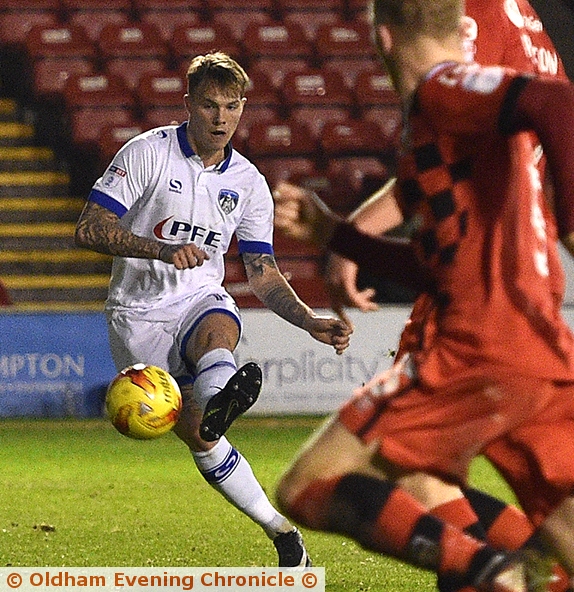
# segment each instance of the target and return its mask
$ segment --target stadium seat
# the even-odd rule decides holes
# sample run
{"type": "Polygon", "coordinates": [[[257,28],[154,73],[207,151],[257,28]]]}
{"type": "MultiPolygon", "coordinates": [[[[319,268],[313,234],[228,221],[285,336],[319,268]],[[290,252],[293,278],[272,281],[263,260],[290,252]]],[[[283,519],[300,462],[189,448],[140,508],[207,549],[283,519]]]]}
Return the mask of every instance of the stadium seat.
{"type": "Polygon", "coordinates": [[[383,186],[390,176],[389,170],[378,157],[360,156],[354,157],[343,157],[330,160],[327,167],[324,171],[326,182],[322,187],[317,187],[317,192],[327,205],[342,216],[347,216],[351,212],[377,189],[383,186]]]}
{"type": "Polygon", "coordinates": [[[105,0],[62,0],[62,4],[67,22],[74,24],[81,25],[86,31],[89,37],[95,42],[98,38],[100,33],[104,26],[111,23],[125,26],[129,24],[131,19],[131,4],[130,0],[112,0],[108,2],[105,0]]]}
{"type": "Polygon", "coordinates": [[[346,0],[277,0],[279,10],[283,16],[290,11],[314,11],[333,12],[342,16],[344,15],[346,0]]]}
{"type": "Polygon", "coordinates": [[[64,89],[64,95],[69,123],[70,138],[74,145],[88,149],[94,149],[105,126],[113,124],[130,126],[137,125],[135,118],[135,100],[132,94],[119,76],[98,74],[93,76],[73,75],[67,80],[64,89]]]}
{"type": "Polygon", "coordinates": [[[268,24],[272,23],[276,15],[274,0],[250,0],[248,3],[243,0],[206,0],[207,18],[213,22],[222,24],[228,28],[238,42],[244,38],[245,31],[251,23],[268,24]]]}
{"type": "Polygon", "coordinates": [[[23,44],[28,33],[34,25],[41,25],[49,27],[55,27],[62,24],[60,12],[60,5],[59,0],[3,0],[0,7],[0,45],[19,47],[23,44]]]}
{"type": "Polygon", "coordinates": [[[61,94],[66,80],[73,73],[88,74],[96,72],[96,59],[97,55],[95,46],[91,43],[82,27],[69,24],[54,27],[36,24],[32,27],[26,36],[24,44],[30,69],[34,95],[37,100],[57,101],[61,94]]]}
{"type": "Polygon", "coordinates": [[[368,20],[369,16],[369,0],[346,0],[347,7],[346,8],[348,18],[353,20],[356,19],[368,20]]]}
{"type": "Polygon", "coordinates": [[[168,49],[156,27],[148,23],[140,23],[128,26],[109,24],[102,29],[98,41],[99,50],[104,61],[106,72],[121,75],[131,88],[135,88],[139,82],[140,77],[147,72],[159,72],[166,69],[168,62],[168,49]]]}
{"type": "Polygon", "coordinates": [[[250,9],[245,8],[240,10],[224,9],[213,11],[210,18],[211,22],[224,25],[231,33],[236,41],[241,43],[245,37],[245,33],[248,27],[252,24],[267,25],[271,25],[275,22],[270,12],[262,10],[250,9]]]}
{"type": "Polygon", "coordinates": [[[320,139],[320,145],[323,155],[328,160],[340,157],[369,156],[378,157],[381,153],[381,141],[380,134],[372,122],[360,119],[349,119],[341,122],[327,122],[323,127],[320,139]]]}
{"type": "Polygon", "coordinates": [[[295,23],[285,22],[271,25],[255,23],[250,23],[245,32],[245,39],[249,41],[244,44],[245,54],[249,67],[256,67],[265,71],[269,74],[274,85],[279,86],[287,72],[304,69],[310,65],[313,57],[313,48],[302,27],[295,23]]]}
{"type": "Polygon", "coordinates": [[[344,83],[341,75],[334,71],[324,71],[317,69],[309,69],[303,72],[290,72],[286,74],[281,90],[289,116],[299,121],[307,123],[315,137],[319,137],[322,128],[326,121],[339,121],[348,119],[352,115],[353,101],[351,93],[344,83]]]}
{"type": "Polygon", "coordinates": [[[99,152],[100,170],[102,171],[106,168],[114,156],[123,145],[132,138],[141,133],[147,128],[141,123],[133,125],[119,125],[114,123],[102,126],[98,143],[100,154],[99,152]]]}
{"type": "Polygon", "coordinates": [[[379,69],[376,73],[367,71],[359,73],[354,87],[355,101],[361,109],[382,105],[389,106],[396,106],[400,105],[400,99],[393,87],[390,77],[379,69]]]}
{"type": "Polygon", "coordinates": [[[370,26],[364,21],[355,20],[351,22],[328,24],[323,24],[316,30],[315,45],[317,52],[317,57],[322,67],[335,70],[342,74],[344,79],[348,86],[354,86],[358,73],[364,70],[374,71],[379,68],[375,53],[370,38],[370,26]]]}
{"type": "Polygon", "coordinates": [[[133,4],[136,12],[140,17],[143,12],[148,11],[178,10],[183,11],[189,11],[201,13],[205,10],[205,4],[204,0],[133,0],[133,4]]]}
{"type": "Polygon", "coordinates": [[[204,15],[204,4],[203,0],[134,0],[134,9],[138,19],[143,22],[150,23],[157,27],[164,41],[168,42],[171,38],[174,28],[179,26],[196,24],[202,20],[204,15]]]}
{"type": "Polygon", "coordinates": [[[136,95],[143,119],[151,126],[167,125],[174,121],[180,122],[187,117],[183,98],[186,92],[186,80],[177,73],[164,71],[160,73],[147,73],[142,75],[139,85],[136,91],[136,95]]]}
{"type": "Polygon", "coordinates": [[[240,44],[235,39],[227,27],[218,23],[199,23],[195,25],[188,25],[178,26],[174,29],[170,45],[171,52],[177,64],[178,68],[185,68],[186,70],[191,59],[197,55],[207,53],[216,50],[222,51],[227,53],[232,57],[240,61],[242,60],[242,52],[240,44]]]}
{"type": "Polygon", "coordinates": [[[285,22],[295,23],[303,28],[309,40],[314,43],[317,31],[321,25],[333,25],[344,22],[340,14],[334,11],[316,10],[305,10],[292,10],[284,12],[281,19],[285,22]]]}
{"type": "Polygon", "coordinates": [[[316,173],[317,167],[315,156],[317,149],[317,142],[308,128],[305,124],[290,119],[288,120],[277,120],[266,122],[256,122],[250,127],[246,148],[248,157],[255,162],[261,171],[267,178],[272,187],[280,180],[294,179],[301,175],[311,175],[316,173]]]}
{"type": "Polygon", "coordinates": [[[170,43],[174,31],[176,27],[186,25],[196,25],[201,21],[199,13],[187,10],[150,10],[141,12],[140,21],[144,23],[149,23],[156,27],[160,33],[163,39],[166,43],[170,43]]]}
{"type": "Polygon", "coordinates": [[[250,86],[246,94],[247,100],[240,123],[235,134],[234,144],[240,152],[245,143],[251,127],[255,122],[269,122],[277,119],[281,117],[283,113],[280,99],[277,90],[272,84],[266,73],[262,71],[250,69],[249,73],[250,79],[250,86]],[[237,138],[239,138],[240,143],[237,143],[237,138]]]}
{"type": "MultiPolygon", "coordinates": [[[[387,150],[393,150],[397,143],[397,135],[402,117],[399,97],[392,86],[389,76],[380,72],[371,72],[365,71],[358,74],[354,90],[355,101],[360,111],[361,118],[377,123],[382,133],[382,137],[387,139],[387,150]]],[[[383,141],[380,146],[385,149],[383,141]]]]}

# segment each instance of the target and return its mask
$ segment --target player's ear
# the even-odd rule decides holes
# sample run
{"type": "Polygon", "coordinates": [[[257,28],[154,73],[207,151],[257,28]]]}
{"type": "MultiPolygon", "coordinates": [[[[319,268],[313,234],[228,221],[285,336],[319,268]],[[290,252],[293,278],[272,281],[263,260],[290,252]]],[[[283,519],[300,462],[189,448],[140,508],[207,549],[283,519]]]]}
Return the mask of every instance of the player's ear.
{"type": "Polygon", "coordinates": [[[184,100],[184,104],[187,111],[189,113],[191,112],[190,103],[190,98],[189,94],[185,94],[183,98],[184,100]]]}

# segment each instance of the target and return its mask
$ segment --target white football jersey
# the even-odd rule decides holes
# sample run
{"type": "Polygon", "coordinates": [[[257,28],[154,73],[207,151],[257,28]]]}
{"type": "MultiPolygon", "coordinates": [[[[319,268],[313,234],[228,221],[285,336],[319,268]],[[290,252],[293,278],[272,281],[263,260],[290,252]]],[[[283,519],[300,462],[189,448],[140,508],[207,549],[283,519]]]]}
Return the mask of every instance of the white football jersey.
{"type": "Polygon", "coordinates": [[[144,310],[165,306],[206,285],[221,285],[224,278],[224,256],[235,232],[241,252],[265,253],[272,254],[273,200],[266,180],[253,164],[230,147],[226,148],[226,159],[218,165],[205,168],[190,146],[186,136],[187,122],[181,125],[156,128],[133,138],[119,151],[103,175],[94,184],[89,199],[117,214],[123,226],[139,236],[153,238],[164,243],[185,244],[192,242],[211,256],[202,266],[191,269],[181,270],[159,260],[136,258],[114,257],[108,297],[106,308],[136,308],[144,310]]]}

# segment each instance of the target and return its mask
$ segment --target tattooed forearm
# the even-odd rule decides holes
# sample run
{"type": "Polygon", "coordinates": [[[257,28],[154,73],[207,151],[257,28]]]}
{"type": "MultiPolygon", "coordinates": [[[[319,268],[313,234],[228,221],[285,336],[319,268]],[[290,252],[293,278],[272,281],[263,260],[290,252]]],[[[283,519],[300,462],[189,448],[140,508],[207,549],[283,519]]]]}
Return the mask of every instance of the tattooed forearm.
{"type": "Polygon", "coordinates": [[[96,204],[89,202],[82,213],[77,225],[75,235],[75,241],[78,246],[106,254],[126,257],[149,258],[159,258],[159,254],[162,244],[158,241],[135,235],[130,231],[125,229],[118,224],[118,218],[115,214],[96,204]]]}
{"type": "Polygon", "coordinates": [[[273,256],[258,254],[244,254],[243,258],[250,286],[257,297],[271,310],[296,326],[302,327],[306,319],[313,314],[311,309],[301,301],[279,270],[273,256]]]}

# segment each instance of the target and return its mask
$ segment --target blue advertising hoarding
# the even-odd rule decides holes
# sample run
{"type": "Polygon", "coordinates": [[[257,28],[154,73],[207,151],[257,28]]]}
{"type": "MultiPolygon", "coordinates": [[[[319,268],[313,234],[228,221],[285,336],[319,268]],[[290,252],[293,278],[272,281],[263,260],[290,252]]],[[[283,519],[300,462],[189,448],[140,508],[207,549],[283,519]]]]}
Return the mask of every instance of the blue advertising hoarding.
{"type": "Polygon", "coordinates": [[[102,415],[102,407],[106,386],[115,373],[109,350],[105,317],[102,313],[0,313],[0,417],[96,417],[102,415]]]}

